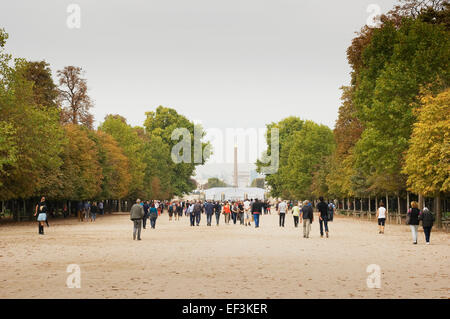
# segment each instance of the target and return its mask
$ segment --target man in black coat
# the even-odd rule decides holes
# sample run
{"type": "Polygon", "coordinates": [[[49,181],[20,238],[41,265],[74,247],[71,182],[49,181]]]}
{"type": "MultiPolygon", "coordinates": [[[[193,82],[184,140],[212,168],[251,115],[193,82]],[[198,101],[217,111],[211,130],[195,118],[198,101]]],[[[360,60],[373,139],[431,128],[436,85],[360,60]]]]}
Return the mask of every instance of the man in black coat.
{"type": "Polygon", "coordinates": [[[319,212],[320,235],[322,239],[323,237],[323,226],[325,226],[326,237],[328,238],[329,236],[328,223],[328,204],[324,201],[323,197],[319,197],[320,202],[317,204],[317,208],[319,212]]]}

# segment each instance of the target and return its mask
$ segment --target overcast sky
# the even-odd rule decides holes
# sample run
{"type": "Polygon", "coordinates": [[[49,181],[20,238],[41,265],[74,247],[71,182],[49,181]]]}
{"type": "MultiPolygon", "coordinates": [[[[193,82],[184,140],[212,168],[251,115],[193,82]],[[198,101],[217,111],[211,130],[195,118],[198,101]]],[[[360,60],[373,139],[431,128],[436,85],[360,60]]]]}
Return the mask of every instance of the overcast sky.
{"type": "Polygon", "coordinates": [[[207,128],[259,128],[270,122],[294,115],[333,127],[340,102],[340,86],[348,84],[350,79],[346,55],[346,50],[355,34],[366,22],[371,13],[366,11],[370,4],[377,4],[383,13],[390,10],[396,1],[384,0],[301,1],[297,0],[129,0],[113,1],[16,0],[0,2],[0,27],[4,27],[10,36],[5,49],[16,57],[23,57],[32,60],[45,60],[50,63],[53,73],[67,65],[80,66],[85,70],[91,96],[96,105],[92,110],[98,125],[108,113],[116,113],[125,116],[132,125],[142,125],[146,111],[154,110],[158,105],[171,107],[191,119],[199,121],[207,128]],[[67,27],[67,6],[72,3],[78,4],[81,10],[81,28],[67,27]]]}

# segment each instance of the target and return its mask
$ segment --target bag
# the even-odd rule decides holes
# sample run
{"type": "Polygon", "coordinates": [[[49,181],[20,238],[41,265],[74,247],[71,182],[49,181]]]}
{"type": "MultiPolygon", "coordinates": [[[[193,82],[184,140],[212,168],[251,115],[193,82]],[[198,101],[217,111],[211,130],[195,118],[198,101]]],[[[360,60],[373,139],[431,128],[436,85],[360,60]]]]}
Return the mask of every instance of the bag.
{"type": "Polygon", "coordinates": [[[411,214],[411,210],[408,210],[406,217],[406,225],[409,225],[410,224],[411,214]]]}

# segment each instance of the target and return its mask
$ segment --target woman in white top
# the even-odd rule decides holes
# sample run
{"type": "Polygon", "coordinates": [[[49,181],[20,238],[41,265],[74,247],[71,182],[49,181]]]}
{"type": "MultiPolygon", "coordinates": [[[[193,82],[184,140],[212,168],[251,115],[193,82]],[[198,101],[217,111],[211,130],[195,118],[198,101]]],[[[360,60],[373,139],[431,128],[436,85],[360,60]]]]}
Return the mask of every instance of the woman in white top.
{"type": "Polygon", "coordinates": [[[300,211],[300,206],[299,208],[298,201],[292,209],[292,212],[294,220],[294,225],[296,228],[298,227],[300,211]]]}
{"type": "Polygon", "coordinates": [[[388,213],[385,207],[383,202],[380,202],[379,206],[380,206],[377,211],[376,215],[378,219],[379,230],[379,234],[384,234],[384,230],[386,218],[388,213]]]}

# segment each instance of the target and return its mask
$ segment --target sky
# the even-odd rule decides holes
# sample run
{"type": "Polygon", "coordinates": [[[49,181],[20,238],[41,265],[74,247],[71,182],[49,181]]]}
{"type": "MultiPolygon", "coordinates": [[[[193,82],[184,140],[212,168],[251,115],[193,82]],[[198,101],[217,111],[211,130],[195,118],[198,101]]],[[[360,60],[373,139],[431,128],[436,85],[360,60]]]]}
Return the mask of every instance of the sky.
{"type": "MultiPolygon", "coordinates": [[[[89,86],[89,93],[95,105],[92,110],[97,126],[107,114],[119,114],[125,117],[131,125],[143,125],[145,112],[154,110],[160,105],[173,108],[190,119],[202,124],[208,130],[222,130],[225,136],[225,129],[259,129],[270,123],[292,115],[326,125],[333,129],[340,103],[340,87],[350,83],[350,68],[346,59],[346,50],[357,32],[368,22],[378,7],[382,13],[389,11],[397,1],[391,0],[305,0],[145,0],[73,1],[57,0],[1,0],[0,5],[0,25],[10,34],[5,51],[30,60],[47,60],[56,79],[56,71],[68,65],[82,66],[89,86]],[[76,12],[70,4],[75,4],[79,10],[79,29],[74,19],[76,12]]],[[[217,158],[197,171],[197,175],[227,175],[231,164],[217,158]]],[[[248,154],[240,160],[242,169],[251,168],[255,158],[248,154]]],[[[224,153],[232,152],[233,143],[223,142],[224,153]]],[[[249,152],[245,145],[239,145],[240,154],[249,152]]]]}

